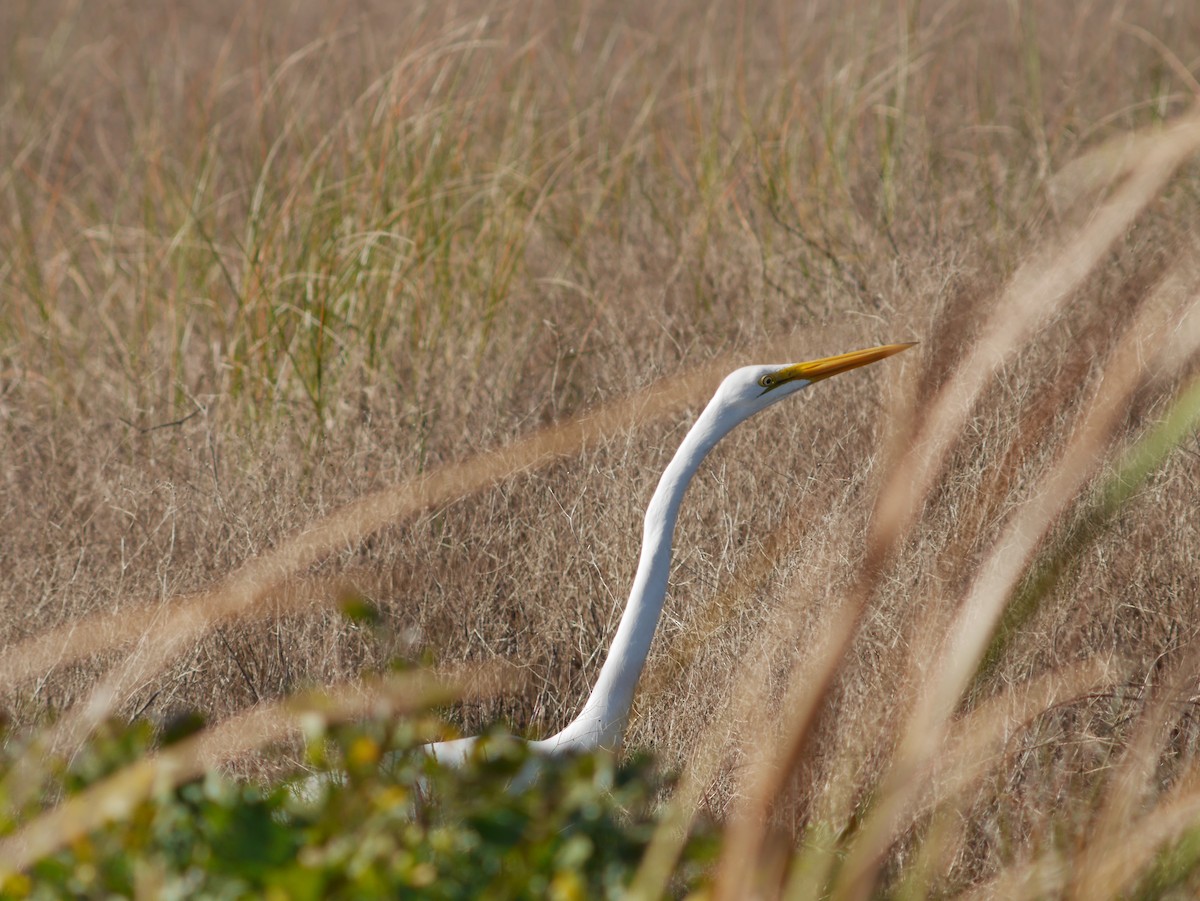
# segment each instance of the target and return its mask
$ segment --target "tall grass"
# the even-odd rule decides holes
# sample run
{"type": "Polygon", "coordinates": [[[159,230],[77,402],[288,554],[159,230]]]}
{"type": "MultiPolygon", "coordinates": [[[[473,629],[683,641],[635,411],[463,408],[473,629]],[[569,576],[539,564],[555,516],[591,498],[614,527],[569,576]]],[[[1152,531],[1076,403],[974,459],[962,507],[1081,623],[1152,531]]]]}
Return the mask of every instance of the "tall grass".
{"type": "MultiPolygon", "coordinates": [[[[679,531],[670,600],[626,740],[681,773],[632,892],[660,896],[694,817],[715,814],[726,830],[712,885],[716,897],[1112,896],[1196,886],[1194,855],[1167,853],[1196,826],[1195,618],[1196,226],[1195,12],[1142,2],[1094,6],[713,5],[655,10],[621,4],[499,4],[304,13],[275,5],[146,10],[116,1],[102,5],[10,3],[0,13],[5,73],[0,103],[0,349],[3,698],[16,725],[40,736],[3,785],[6,799],[43,788],[45,750],[72,751],[109,714],[163,717],[186,705],[225,722],[224,752],[176,766],[170,782],[216,762],[238,766],[284,731],[275,703],[302,688],[347,684],[399,655],[444,669],[501,658],[521,665],[529,679],[477,692],[453,714],[466,731],[495,720],[541,735],[568,720],[598,668],[635,563],[638,511],[685,425],[724,371],[743,362],[807,358],[873,342],[920,339],[920,357],[822,386],[731,436],[693,486],[679,531]],[[382,630],[365,630],[335,612],[349,591],[382,611],[382,630]]],[[[81,803],[28,823],[2,850],[9,867],[66,840],[81,803]]],[[[134,791],[120,776],[96,794],[134,791]]]]}

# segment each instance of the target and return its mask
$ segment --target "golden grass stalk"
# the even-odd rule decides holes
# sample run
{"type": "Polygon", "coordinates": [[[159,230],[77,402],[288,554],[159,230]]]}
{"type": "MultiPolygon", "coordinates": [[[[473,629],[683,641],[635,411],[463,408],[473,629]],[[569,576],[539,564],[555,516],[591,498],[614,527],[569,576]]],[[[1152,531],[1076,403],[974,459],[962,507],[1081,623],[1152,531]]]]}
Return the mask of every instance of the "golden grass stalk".
{"type": "MultiPolygon", "coordinates": [[[[1175,791],[1135,822],[1127,821],[1121,829],[1108,825],[1128,803],[1128,799],[1138,783],[1137,767],[1142,758],[1142,749],[1154,740],[1153,728],[1165,714],[1153,708],[1143,719],[1139,735],[1113,779],[1099,826],[1105,840],[1090,842],[1080,851],[1079,863],[1098,868],[1096,874],[1085,877],[1086,887],[1101,886],[1104,891],[1118,893],[1136,879],[1159,848],[1196,824],[1200,814],[1198,781],[1200,773],[1195,767],[1181,778],[1175,791]]],[[[1179,395],[1162,420],[1126,450],[1099,493],[1104,504],[1120,506],[1186,437],[1200,428],[1200,378],[1194,378],[1179,395]]],[[[1073,865],[1056,852],[1012,868],[971,892],[969,898],[1011,897],[1015,898],[1038,897],[1062,892],[1072,877],[1073,865]]],[[[1186,679],[1195,661],[1190,652],[1175,673],[1178,679],[1186,679]]],[[[1164,706],[1173,700],[1170,690],[1171,678],[1157,703],[1164,706]]]]}
{"type": "Polygon", "coordinates": [[[726,831],[714,892],[715,898],[738,898],[751,880],[763,851],[769,814],[785,783],[804,755],[817,718],[848,648],[859,626],[862,606],[848,602],[838,610],[830,625],[827,642],[818,654],[794,673],[789,691],[781,703],[782,715],[775,713],[776,719],[781,720],[780,738],[765,742],[748,768],[746,796],[735,812],[726,831]]]}
{"type": "Polygon", "coordinates": [[[1158,195],[1175,171],[1200,149],[1200,110],[1194,110],[1151,139],[1138,135],[1140,153],[1124,180],[1070,238],[1035,255],[1018,270],[997,302],[989,323],[930,406],[909,454],[896,466],[880,497],[869,545],[873,560],[881,562],[898,537],[905,534],[928,494],[952,444],[960,434],[981,392],[990,384],[996,372],[1033,332],[1060,309],[1142,210],[1158,195]]]}
{"type": "MultiPolygon", "coordinates": [[[[904,729],[904,735],[877,804],[860,833],[843,871],[841,882],[845,898],[866,898],[887,849],[909,821],[906,811],[924,783],[929,765],[939,752],[946,725],[982,659],[1006,605],[1046,535],[1100,467],[1111,440],[1126,413],[1130,399],[1157,362],[1158,350],[1177,345],[1165,355],[1181,364],[1200,350],[1200,330],[1188,326],[1200,318],[1200,299],[1194,299],[1181,314],[1163,315],[1171,308],[1151,302],[1127,332],[1106,366],[1105,377],[1101,380],[1058,464],[1046,475],[1038,489],[1012,517],[982,565],[948,633],[943,650],[904,729]]],[[[1174,278],[1165,282],[1170,296],[1178,294],[1180,286],[1174,278]]]]}
{"type": "Polygon", "coordinates": [[[1057,896],[1094,899],[1126,897],[1162,848],[1200,825],[1200,790],[1196,783],[1200,775],[1200,769],[1193,767],[1181,784],[1188,790],[1173,793],[1140,817],[1127,822],[1119,835],[1106,837],[1104,841],[1089,841],[1078,858],[1072,859],[1056,851],[1044,855],[1028,863],[1007,869],[989,882],[977,887],[964,896],[969,899],[1011,898],[1016,899],[1034,899],[1057,896]],[[1096,892],[1086,895],[1072,889],[1081,886],[1096,892]],[[1086,873],[1079,870],[1079,866],[1089,867],[1086,873]]]}
{"type": "MultiPolygon", "coordinates": [[[[862,573],[835,620],[824,652],[795,675],[784,709],[784,726],[779,743],[769,745],[750,774],[750,787],[728,830],[716,883],[717,898],[737,898],[762,853],[768,811],[804,752],[816,718],[856,633],[880,568],[908,530],[975,402],[1001,365],[1045,319],[1061,306],[1183,162],[1200,149],[1200,114],[1194,112],[1160,135],[1098,211],[1070,237],[1023,265],[1003,292],[989,325],[934,401],[909,450],[896,464],[878,499],[862,573]]],[[[968,596],[944,660],[905,727],[904,737],[881,795],[838,878],[842,897],[861,898],[870,893],[883,855],[907,820],[904,812],[923,783],[920,774],[940,743],[945,723],[981,658],[1004,604],[1046,532],[1095,471],[1128,399],[1147,371],[1141,350],[1163,324],[1152,317],[1128,333],[1103,392],[1095,397],[1060,465],[1046,478],[1046,489],[1012,519],[968,596]]]]}
{"type": "Polygon", "coordinates": [[[1025,730],[1043,713],[1114,684],[1126,670],[1126,663],[1119,659],[1098,658],[1040,675],[1026,683],[1011,686],[950,725],[941,756],[933,762],[925,796],[916,803],[908,821],[914,825],[929,817],[929,825],[924,827],[914,858],[900,882],[917,896],[928,889],[962,845],[965,837],[961,829],[962,813],[972,787],[1005,762],[1013,737],[1025,730]]]}
{"type": "MultiPolygon", "coordinates": [[[[1140,803],[1152,785],[1168,727],[1178,714],[1180,701],[1200,670],[1200,645],[1194,644],[1168,672],[1153,701],[1144,712],[1130,742],[1108,780],[1108,792],[1089,830],[1087,844],[1082,848],[1073,866],[1074,878],[1070,887],[1070,897],[1084,899],[1120,896],[1128,885],[1128,879],[1114,881],[1103,860],[1110,848],[1121,846],[1131,823],[1136,820],[1140,803]]],[[[1134,876],[1142,870],[1141,866],[1127,868],[1134,876]]]]}
{"type": "MultiPolygon", "coordinates": [[[[928,818],[910,863],[898,882],[898,897],[923,896],[963,841],[960,815],[974,785],[1005,761],[1013,738],[1047,711],[1110,685],[1120,661],[1092,660],[1044,674],[1027,683],[1013,685],[955,723],[948,734],[944,755],[935,762],[932,774],[913,821],[928,818]]],[[[780,897],[791,900],[829,898],[829,883],[844,843],[828,830],[809,835],[795,854],[780,897]]]]}

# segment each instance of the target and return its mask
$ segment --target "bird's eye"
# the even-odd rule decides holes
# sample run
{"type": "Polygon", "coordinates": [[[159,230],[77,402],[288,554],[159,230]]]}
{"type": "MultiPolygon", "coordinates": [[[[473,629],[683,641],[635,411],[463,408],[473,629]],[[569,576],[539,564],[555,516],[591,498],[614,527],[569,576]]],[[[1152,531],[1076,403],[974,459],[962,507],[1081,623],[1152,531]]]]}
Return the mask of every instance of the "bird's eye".
{"type": "Polygon", "coordinates": [[[760,386],[767,389],[774,387],[776,383],[774,377],[768,374],[769,375],[763,375],[759,380],[760,386]]]}

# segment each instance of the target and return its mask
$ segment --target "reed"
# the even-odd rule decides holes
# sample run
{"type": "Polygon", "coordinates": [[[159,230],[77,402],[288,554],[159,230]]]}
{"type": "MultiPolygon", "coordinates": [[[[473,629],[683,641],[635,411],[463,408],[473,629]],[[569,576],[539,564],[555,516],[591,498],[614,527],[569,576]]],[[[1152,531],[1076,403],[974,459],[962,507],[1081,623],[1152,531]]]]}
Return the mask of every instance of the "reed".
{"type": "Polygon", "coordinates": [[[0,605],[0,699],[9,712],[0,865],[17,871],[198,775],[222,768],[268,780],[301,765],[301,721],[323,709],[331,721],[439,710],[465,733],[498,721],[520,734],[547,735],[568,720],[597,672],[635,564],[640,511],[666,459],[722,374],[741,363],[806,358],[885,341],[920,340],[892,369],[814,388],[804,405],[772,411],[722,444],[691,489],[680,524],[670,597],[626,740],[676,774],[627,890],[637,898],[671,893],[698,823],[716,821],[720,848],[708,874],[714,897],[1115,897],[1196,888],[1196,660],[1197,310],[1197,12],[1145,2],[1090,5],[714,4],[656,9],[619,2],[297,10],[277,2],[155,8],[105,3],[12,3],[0,7],[0,605]],[[111,717],[165,719],[181,707],[203,711],[210,727],[73,795],[53,781],[111,717]],[[516,664],[447,696],[433,676],[378,677],[396,658],[450,677],[516,664]],[[348,597],[371,611],[371,625],[338,612],[348,597]]]}

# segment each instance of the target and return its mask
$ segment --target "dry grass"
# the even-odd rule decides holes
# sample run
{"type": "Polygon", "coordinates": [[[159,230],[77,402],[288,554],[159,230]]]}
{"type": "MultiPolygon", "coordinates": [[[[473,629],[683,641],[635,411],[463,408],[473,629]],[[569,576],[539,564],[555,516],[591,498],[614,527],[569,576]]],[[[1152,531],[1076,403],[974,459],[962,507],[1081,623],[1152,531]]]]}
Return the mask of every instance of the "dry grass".
{"type": "MultiPolygon", "coordinates": [[[[627,739],[686,771],[673,807],[678,825],[705,808],[731,823],[717,890],[733,897],[756,874],[765,895],[832,881],[836,897],[866,897],[880,878],[906,889],[1098,897],[1100,860],[1131,887],[1159,849],[1196,823],[1197,462],[1193,432],[1199,211],[1194,96],[1200,13],[1186,4],[1001,5],[727,4],[654,10],[644,4],[461,4],[448,11],[353,4],[312,16],[270,3],[147,9],[112,3],[6,3],[0,11],[0,524],[0,686],[13,720],[75,742],[104,714],[163,716],[184,705],[225,720],[309,686],[339,684],[400,655],[445,666],[503,658],[526,668],[528,688],[472,701],[454,714],[467,732],[499,718],[539,735],[569,720],[599,666],[635,566],[641,508],[666,460],[723,368],[762,358],[806,358],[878,342],[920,339],[917,352],[820,387],[729,437],[704,468],[684,505],[670,596],[627,739]],[[332,603],[350,587],[385,611],[382,633],[342,621],[332,603]],[[1118,823],[1137,818],[1155,840],[1122,847],[1118,823]]],[[[672,837],[664,832],[642,875],[651,889],[670,864],[672,837]]]]}

